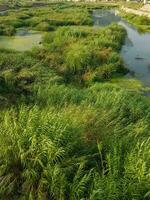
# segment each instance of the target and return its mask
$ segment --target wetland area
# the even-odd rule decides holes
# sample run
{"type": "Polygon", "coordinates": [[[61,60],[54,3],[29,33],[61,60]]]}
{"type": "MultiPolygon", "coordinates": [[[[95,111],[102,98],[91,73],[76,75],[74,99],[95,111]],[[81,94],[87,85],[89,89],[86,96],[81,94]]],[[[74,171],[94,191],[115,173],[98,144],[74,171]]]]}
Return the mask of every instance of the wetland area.
{"type": "Polygon", "coordinates": [[[0,136],[0,200],[84,200],[150,200],[150,194],[150,103],[150,33],[146,32],[150,29],[150,19],[146,17],[120,13],[120,6],[124,2],[115,3],[56,2],[36,3],[28,1],[20,5],[18,10],[16,6],[0,14],[0,136]]]}

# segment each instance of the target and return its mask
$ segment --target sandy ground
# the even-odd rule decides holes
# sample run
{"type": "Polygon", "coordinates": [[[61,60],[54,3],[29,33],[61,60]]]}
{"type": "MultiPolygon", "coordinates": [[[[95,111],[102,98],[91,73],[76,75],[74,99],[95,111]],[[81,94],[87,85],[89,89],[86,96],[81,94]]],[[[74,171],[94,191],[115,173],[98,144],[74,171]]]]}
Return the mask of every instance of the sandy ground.
{"type": "Polygon", "coordinates": [[[128,13],[132,13],[140,16],[144,15],[142,16],[146,16],[150,18],[150,5],[148,4],[149,5],[144,5],[143,7],[138,10],[133,9],[125,7],[121,7],[122,10],[128,13]]]}

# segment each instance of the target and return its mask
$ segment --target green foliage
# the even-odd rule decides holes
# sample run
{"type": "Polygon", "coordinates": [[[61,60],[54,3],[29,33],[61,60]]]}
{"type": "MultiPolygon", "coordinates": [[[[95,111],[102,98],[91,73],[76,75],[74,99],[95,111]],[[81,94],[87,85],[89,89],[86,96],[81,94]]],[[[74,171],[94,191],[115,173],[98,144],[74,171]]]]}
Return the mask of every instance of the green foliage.
{"type": "MultiPolygon", "coordinates": [[[[3,130],[1,135],[3,143],[1,153],[6,148],[5,144],[9,144],[8,146],[9,150],[2,155],[1,160],[5,157],[9,157],[9,162],[2,161],[0,171],[1,175],[5,174],[7,171],[11,170],[10,174],[2,177],[0,184],[1,184],[0,191],[1,197],[6,197],[15,193],[18,197],[30,199],[30,194],[33,199],[47,198],[52,197],[55,199],[64,199],[68,195],[68,191],[70,191],[70,198],[74,199],[74,196],[79,197],[84,194],[85,186],[88,182],[90,178],[90,174],[84,172],[84,165],[77,160],[79,159],[75,157],[71,161],[69,154],[73,153],[73,149],[80,152],[80,149],[76,146],[78,145],[76,140],[78,136],[76,131],[81,132],[76,125],[76,121],[70,123],[68,117],[61,114],[57,114],[52,111],[47,112],[46,110],[41,111],[36,107],[31,110],[27,110],[26,108],[20,108],[17,119],[9,117],[9,112],[6,116],[3,128],[6,128],[9,137],[3,137],[3,130]],[[22,190],[21,195],[19,195],[19,190],[22,190]],[[74,140],[74,144],[72,144],[72,140],[74,140]],[[69,173],[71,177],[67,177],[69,173]],[[7,120],[11,121],[9,124],[7,120]],[[68,134],[70,131],[70,138],[68,134]],[[71,144],[72,149],[69,148],[71,144]],[[15,156],[11,159],[13,154],[15,156]]],[[[80,142],[82,146],[84,142],[80,142]]],[[[15,114],[14,111],[9,111],[11,112],[15,114]]]]}
{"type": "Polygon", "coordinates": [[[8,26],[0,25],[0,35],[5,35],[9,36],[14,35],[15,31],[16,32],[14,27],[12,26],[8,26]]]}
{"type": "Polygon", "coordinates": [[[95,44],[100,46],[101,47],[110,47],[117,51],[118,50],[120,50],[122,43],[123,45],[124,39],[124,38],[126,34],[125,30],[123,29],[124,28],[115,24],[112,24],[109,26],[110,28],[103,29],[103,31],[101,31],[101,35],[103,36],[95,39],[94,37],[95,43],[95,44]]]}
{"type": "Polygon", "coordinates": [[[73,73],[74,74],[78,72],[81,73],[81,72],[86,70],[86,69],[91,63],[92,57],[90,51],[87,47],[87,46],[81,44],[75,43],[77,44],[73,44],[72,47],[69,48],[68,51],[65,56],[65,64],[69,71],[69,73],[73,73]]]}
{"type": "Polygon", "coordinates": [[[150,31],[150,19],[148,17],[144,16],[139,16],[134,14],[128,13],[129,14],[123,13],[122,16],[130,23],[136,26],[138,30],[142,32],[146,32],[150,31]]]}
{"type": "MultiPolygon", "coordinates": [[[[96,200],[148,200],[150,196],[150,174],[149,167],[150,159],[149,154],[150,144],[149,140],[150,120],[150,103],[148,98],[142,96],[134,91],[130,92],[122,86],[125,82],[120,83],[114,80],[127,72],[119,53],[125,37],[126,33],[122,27],[115,24],[99,29],[84,25],[92,25],[89,9],[96,8],[95,4],[88,4],[52,3],[46,7],[21,9],[17,12],[10,11],[8,15],[0,17],[0,34],[14,34],[7,27],[13,27],[14,32],[19,27],[25,26],[47,32],[43,38],[42,45],[26,52],[17,52],[4,49],[0,49],[0,147],[0,199],[7,200],[45,200],[49,199],[60,200],[79,200],[83,199],[96,200]]],[[[131,85],[132,81],[127,83],[131,85]]]]}
{"type": "Polygon", "coordinates": [[[30,195],[34,199],[48,198],[52,197],[55,199],[79,199],[83,198],[94,199],[126,199],[135,197],[140,200],[144,195],[147,200],[149,197],[149,169],[148,165],[149,161],[149,142],[147,132],[149,129],[149,107],[142,98],[131,94],[109,84],[97,84],[83,91],[69,89],[54,85],[52,89],[46,89],[48,105],[45,105],[45,101],[40,100],[46,107],[42,109],[36,106],[29,108],[24,106],[19,107],[19,111],[12,109],[0,114],[5,118],[1,121],[0,140],[1,146],[0,153],[1,157],[0,172],[1,173],[0,190],[1,197],[8,198],[10,195],[15,198],[23,198],[30,199],[30,195]],[[60,105],[63,101],[65,103],[60,105]]]}
{"type": "Polygon", "coordinates": [[[107,155],[107,161],[109,170],[106,176],[100,177],[99,174],[95,174],[94,184],[94,188],[92,193],[90,197],[90,199],[99,200],[103,198],[106,199],[110,199],[114,200],[118,199],[149,199],[150,196],[148,187],[150,186],[149,177],[149,173],[147,167],[148,161],[146,156],[144,159],[143,154],[148,154],[149,143],[148,145],[149,140],[144,140],[141,146],[137,143],[135,147],[134,146],[131,152],[126,154],[126,158],[122,156],[124,153],[123,146],[117,147],[118,148],[115,147],[111,153],[107,155]],[[137,158],[136,162],[134,162],[136,157],[137,158]],[[136,169],[140,170],[137,173],[136,169]],[[120,176],[117,174],[121,172],[120,176]],[[139,155],[139,158],[136,156],[139,155]],[[145,152],[145,148],[147,149],[145,152]],[[141,157],[142,155],[142,159],[140,159],[141,157]]]}
{"type": "MultiPolygon", "coordinates": [[[[55,64],[52,65],[57,71],[59,73],[63,74],[67,82],[73,81],[78,82],[84,82],[87,84],[93,81],[104,81],[111,78],[117,74],[122,74],[126,72],[118,52],[124,39],[125,35],[125,31],[120,27],[116,25],[111,25],[107,27],[100,30],[88,27],[64,27],[58,28],[54,33],[46,34],[43,40],[44,45],[47,50],[44,53],[44,60],[50,59],[47,63],[48,66],[50,62],[55,64]],[[103,74],[104,69],[104,65],[106,66],[108,73],[108,77],[104,75],[100,75],[100,78],[94,78],[99,70],[103,74]],[[107,39],[107,43],[102,42],[107,39]],[[51,50],[51,56],[48,54],[51,50]],[[108,36],[110,41],[108,43],[108,36]]],[[[43,49],[40,53],[39,51],[38,54],[42,54],[43,49]]]]}
{"type": "Polygon", "coordinates": [[[49,23],[44,22],[40,22],[42,23],[38,24],[37,28],[36,26],[37,30],[42,31],[54,31],[55,29],[55,27],[54,26],[50,26],[49,23]]]}
{"type": "Polygon", "coordinates": [[[0,27],[0,34],[3,35],[14,35],[18,28],[24,27],[33,28],[40,31],[49,31],[54,30],[55,27],[59,26],[80,25],[92,25],[93,23],[91,16],[91,15],[86,7],[83,11],[82,7],[74,6],[71,5],[66,8],[64,7],[60,7],[56,4],[50,4],[49,6],[45,7],[41,7],[34,9],[32,7],[28,7],[28,9],[22,9],[12,12],[14,11],[9,11],[7,16],[1,16],[0,19],[0,24],[5,27],[6,31],[4,30],[0,27]]]}

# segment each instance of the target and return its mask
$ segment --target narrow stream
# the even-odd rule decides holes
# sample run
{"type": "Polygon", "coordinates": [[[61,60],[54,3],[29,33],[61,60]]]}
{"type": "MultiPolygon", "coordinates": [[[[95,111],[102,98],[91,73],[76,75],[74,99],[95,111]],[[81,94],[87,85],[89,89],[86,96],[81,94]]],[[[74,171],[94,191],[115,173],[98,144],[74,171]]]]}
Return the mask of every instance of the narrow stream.
{"type": "Polygon", "coordinates": [[[132,26],[119,16],[118,15],[118,11],[114,10],[104,10],[100,9],[102,10],[94,10],[93,13],[93,17],[95,26],[106,26],[113,22],[117,23],[121,25],[125,28],[127,32],[127,36],[124,44],[121,51],[121,55],[127,68],[130,70],[130,74],[127,74],[139,80],[146,86],[150,86],[150,33],[146,33],[142,34],[137,31],[137,29],[132,26]]]}

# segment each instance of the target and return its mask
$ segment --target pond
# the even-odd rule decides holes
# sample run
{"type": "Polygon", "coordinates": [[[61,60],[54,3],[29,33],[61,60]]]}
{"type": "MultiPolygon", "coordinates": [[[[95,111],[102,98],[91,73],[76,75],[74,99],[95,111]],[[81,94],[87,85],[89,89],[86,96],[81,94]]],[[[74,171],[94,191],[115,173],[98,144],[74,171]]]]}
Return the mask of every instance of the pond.
{"type": "Polygon", "coordinates": [[[127,32],[127,36],[124,44],[121,50],[121,55],[127,68],[130,70],[130,74],[127,75],[132,76],[141,81],[146,86],[150,86],[150,33],[139,33],[136,28],[132,26],[123,19],[122,18],[118,16],[118,11],[116,10],[94,10],[93,13],[93,17],[95,26],[104,26],[108,25],[113,22],[117,23],[121,25],[125,28],[127,32]]]}
{"type": "Polygon", "coordinates": [[[0,48],[4,48],[11,49],[19,51],[25,51],[30,49],[35,46],[39,45],[42,39],[42,34],[38,32],[29,31],[25,30],[21,30],[14,36],[0,36],[0,48]]]}

